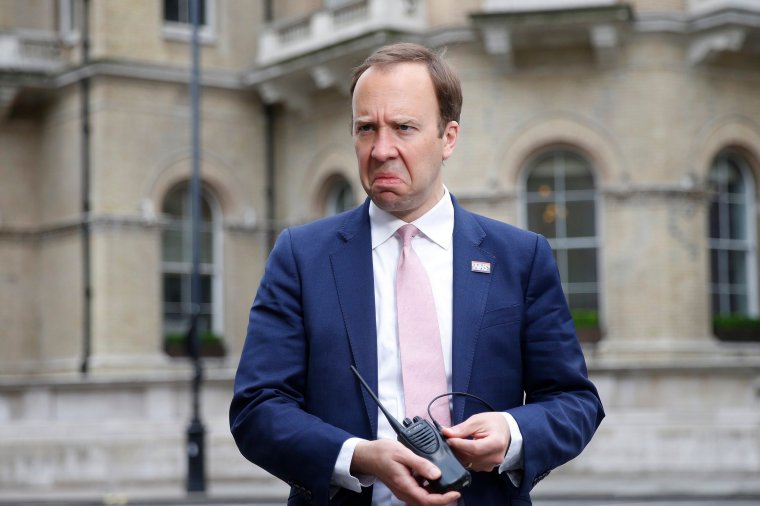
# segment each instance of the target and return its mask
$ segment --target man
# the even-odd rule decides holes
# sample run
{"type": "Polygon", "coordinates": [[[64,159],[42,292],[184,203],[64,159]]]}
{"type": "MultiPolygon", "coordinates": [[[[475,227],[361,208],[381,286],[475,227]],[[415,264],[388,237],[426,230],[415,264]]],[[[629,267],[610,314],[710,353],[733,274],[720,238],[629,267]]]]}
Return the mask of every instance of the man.
{"type": "Polygon", "coordinates": [[[385,505],[530,504],[529,492],[551,469],[575,457],[587,444],[604,415],[596,390],[589,380],[549,246],[541,236],[464,211],[442,183],[442,163],[452,155],[458,138],[462,93],[457,77],[440,57],[422,46],[398,44],[379,49],[354,71],[352,87],[353,137],[362,184],[369,197],[358,209],[283,232],[272,251],[250,315],[248,334],[241,358],[230,415],[231,428],[241,452],[253,462],[292,485],[289,505],[385,505]],[[485,400],[496,412],[470,397],[452,396],[450,412],[443,403],[444,436],[462,463],[472,471],[472,485],[459,492],[432,493],[420,484],[438,478],[441,471],[397,442],[389,425],[351,373],[353,364],[397,418],[426,414],[408,404],[428,379],[447,391],[463,391],[485,400]],[[433,296],[424,310],[407,298],[402,270],[413,264],[428,275],[412,284],[426,287],[420,299],[433,296]],[[407,327],[425,319],[434,336],[429,352],[405,353],[423,334],[408,337],[407,327]]]}

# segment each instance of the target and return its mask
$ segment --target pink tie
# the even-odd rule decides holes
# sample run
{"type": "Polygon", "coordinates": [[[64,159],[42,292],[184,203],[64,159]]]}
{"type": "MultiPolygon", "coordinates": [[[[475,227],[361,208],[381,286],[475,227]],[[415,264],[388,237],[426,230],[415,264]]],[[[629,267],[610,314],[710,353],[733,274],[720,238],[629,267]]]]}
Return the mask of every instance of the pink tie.
{"type": "MultiPolygon", "coordinates": [[[[397,234],[403,244],[397,269],[396,288],[399,341],[406,415],[409,419],[418,416],[427,418],[427,406],[434,397],[448,392],[437,314],[431,286],[425,268],[411,246],[411,240],[420,232],[414,225],[408,224],[398,228],[397,234]]],[[[451,426],[448,398],[442,398],[435,402],[431,408],[431,412],[435,420],[443,426],[451,426]]]]}

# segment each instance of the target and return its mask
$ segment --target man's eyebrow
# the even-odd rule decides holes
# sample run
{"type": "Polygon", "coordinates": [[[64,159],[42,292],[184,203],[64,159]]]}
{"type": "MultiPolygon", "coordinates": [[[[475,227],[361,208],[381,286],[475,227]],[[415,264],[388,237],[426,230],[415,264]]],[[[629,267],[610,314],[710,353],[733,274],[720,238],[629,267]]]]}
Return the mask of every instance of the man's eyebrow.
{"type": "Polygon", "coordinates": [[[371,124],[375,122],[372,118],[368,117],[356,117],[352,119],[352,124],[371,124]]]}
{"type": "MultiPolygon", "coordinates": [[[[422,122],[410,116],[399,116],[397,117],[388,118],[388,122],[392,123],[394,125],[400,125],[404,124],[411,125],[418,125],[422,122]]],[[[360,125],[375,124],[377,121],[373,118],[369,116],[362,116],[353,118],[352,123],[354,125],[360,125]]]]}

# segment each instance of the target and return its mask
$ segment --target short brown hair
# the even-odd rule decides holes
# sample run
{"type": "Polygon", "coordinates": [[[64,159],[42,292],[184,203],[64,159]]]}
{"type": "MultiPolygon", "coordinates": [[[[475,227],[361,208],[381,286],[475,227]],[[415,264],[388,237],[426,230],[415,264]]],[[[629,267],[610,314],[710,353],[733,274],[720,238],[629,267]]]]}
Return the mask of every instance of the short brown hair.
{"type": "Polygon", "coordinates": [[[352,97],[358,80],[364,72],[372,66],[383,67],[403,63],[423,63],[427,68],[434,87],[439,108],[439,135],[443,135],[446,125],[451,121],[459,122],[463,99],[460,81],[453,69],[446,63],[442,56],[428,48],[417,44],[409,43],[396,43],[378,49],[353,70],[350,91],[352,97]]]}

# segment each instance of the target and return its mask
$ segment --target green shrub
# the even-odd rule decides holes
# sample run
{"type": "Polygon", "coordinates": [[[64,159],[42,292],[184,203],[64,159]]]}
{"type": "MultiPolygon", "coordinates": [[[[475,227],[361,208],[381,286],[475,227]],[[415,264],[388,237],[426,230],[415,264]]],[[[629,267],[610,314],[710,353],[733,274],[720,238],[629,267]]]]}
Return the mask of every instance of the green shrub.
{"type": "MultiPolygon", "coordinates": [[[[199,339],[200,343],[222,343],[224,338],[210,331],[206,331],[199,334],[199,339]]],[[[183,333],[169,333],[164,336],[165,344],[184,344],[187,334],[183,333]]]]}
{"type": "Polygon", "coordinates": [[[576,328],[594,328],[599,327],[599,314],[597,310],[581,309],[572,309],[571,314],[576,328]]]}
{"type": "Polygon", "coordinates": [[[728,330],[739,329],[749,329],[760,330],[760,319],[741,315],[715,315],[713,318],[713,327],[716,329],[728,330]]]}

